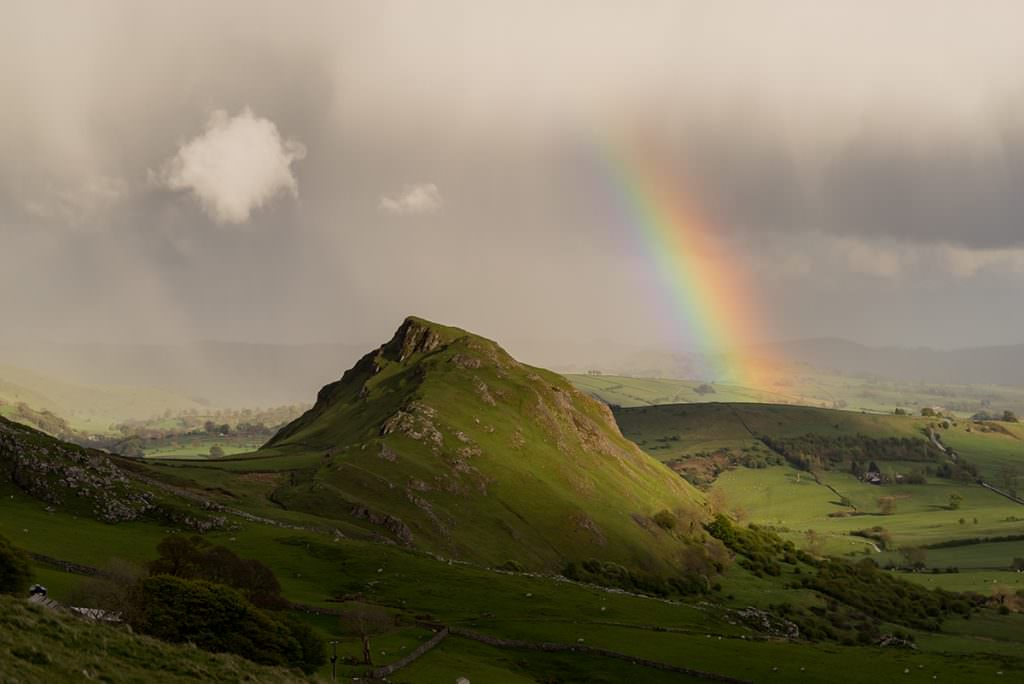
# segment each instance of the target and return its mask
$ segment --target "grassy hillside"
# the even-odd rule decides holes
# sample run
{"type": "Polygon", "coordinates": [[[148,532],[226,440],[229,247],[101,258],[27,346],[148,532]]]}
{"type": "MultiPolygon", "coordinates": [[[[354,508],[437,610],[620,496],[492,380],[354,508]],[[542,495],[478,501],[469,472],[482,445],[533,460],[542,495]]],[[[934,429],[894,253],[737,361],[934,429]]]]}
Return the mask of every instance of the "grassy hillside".
{"type": "Polygon", "coordinates": [[[0,595],[0,669],[6,682],[43,682],[97,680],[113,684],[133,682],[205,682],[249,681],[270,683],[310,681],[296,673],[258,665],[235,656],[207,653],[192,647],[168,644],[148,637],[134,635],[122,629],[89,622],[65,613],[33,606],[24,601],[0,595]]]}
{"type": "MultiPolygon", "coordinates": [[[[639,658],[761,682],[861,682],[865,676],[886,682],[913,673],[912,679],[951,678],[960,682],[988,682],[1004,673],[1010,680],[1024,672],[1021,650],[1022,616],[985,608],[968,620],[948,618],[939,634],[881,621],[876,627],[881,634],[903,631],[917,639],[917,651],[782,638],[763,625],[760,611],[799,610],[805,621],[815,614],[849,616],[851,608],[839,606],[797,580],[814,575],[814,567],[802,561],[781,564],[785,571],[777,576],[753,571],[736,561],[721,576],[722,590],[678,603],[610,591],[549,576],[501,572],[468,563],[446,562],[413,550],[358,539],[358,520],[328,526],[320,515],[280,508],[267,496],[322,459],[322,455],[272,455],[227,462],[216,466],[137,463],[144,473],[176,486],[175,492],[207,500],[230,520],[227,529],[207,531],[206,538],[247,558],[259,558],[274,571],[287,598],[326,611],[343,610],[355,604],[377,605],[398,617],[396,624],[372,638],[375,663],[393,663],[434,634],[417,621],[428,620],[492,637],[608,649],[626,655],[626,661],[586,652],[549,653],[489,646],[457,635],[392,677],[391,681],[448,684],[459,676],[498,684],[535,681],[691,681],[687,677],[641,665],[639,658]]],[[[155,545],[177,526],[144,518],[112,525],[39,500],[9,481],[0,483],[0,532],[31,552],[99,567],[116,557],[140,562],[155,557],[155,545]]],[[[363,676],[366,669],[347,660],[360,653],[358,639],[344,633],[337,617],[301,614],[326,639],[339,639],[339,677],[363,676]]],[[[82,578],[40,564],[36,573],[58,599],[69,598],[82,578]]],[[[157,658],[172,676],[179,666],[173,651],[157,658]]],[[[40,666],[47,676],[67,661],[40,666]]],[[[204,654],[195,650],[192,665],[204,664],[204,654]]]]}
{"type": "Polygon", "coordinates": [[[607,408],[574,388],[559,375],[517,363],[495,343],[467,332],[409,318],[388,343],[366,356],[339,381],[321,389],[315,408],[279,432],[258,455],[293,459],[319,457],[316,468],[293,477],[273,493],[274,500],[287,508],[345,520],[377,520],[379,530],[397,541],[451,557],[494,564],[514,560],[532,568],[559,569],[568,561],[597,557],[655,571],[676,567],[690,546],[686,536],[698,528],[703,506],[700,494],[621,436],[607,408]],[[665,510],[683,523],[674,532],[652,523],[653,515],[665,510]]]}

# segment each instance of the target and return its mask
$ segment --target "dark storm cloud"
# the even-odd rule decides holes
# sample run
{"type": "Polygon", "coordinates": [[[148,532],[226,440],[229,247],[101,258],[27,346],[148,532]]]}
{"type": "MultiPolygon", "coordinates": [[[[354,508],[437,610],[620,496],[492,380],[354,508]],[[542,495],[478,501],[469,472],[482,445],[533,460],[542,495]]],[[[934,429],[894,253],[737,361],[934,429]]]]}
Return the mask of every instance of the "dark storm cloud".
{"type": "Polygon", "coordinates": [[[896,132],[866,134],[851,141],[824,170],[820,191],[823,224],[845,233],[875,236],[898,236],[910,241],[945,242],[980,248],[1016,247],[1024,243],[1024,122],[1022,118],[1013,134],[994,143],[951,140],[925,145],[901,140],[896,132]]]}

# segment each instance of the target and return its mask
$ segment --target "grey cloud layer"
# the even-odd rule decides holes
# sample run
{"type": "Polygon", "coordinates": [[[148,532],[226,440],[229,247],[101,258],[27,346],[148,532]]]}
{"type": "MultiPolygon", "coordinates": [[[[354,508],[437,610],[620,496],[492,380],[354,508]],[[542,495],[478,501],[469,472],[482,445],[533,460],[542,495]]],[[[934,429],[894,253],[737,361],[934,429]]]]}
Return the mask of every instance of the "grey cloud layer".
{"type": "MultiPolygon", "coordinates": [[[[414,310],[508,337],[527,327],[561,337],[610,334],[620,342],[674,336],[648,262],[575,160],[578,148],[623,133],[648,140],[692,179],[697,195],[747,268],[765,279],[766,317],[786,322],[768,335],[854,334],[828,312],[843,304],[864,306],[855,292],[925,275],[967,302],[974,291],[981,303],[1020,288],[1024,205],[1024,118],[1019,107],[1024,44],[1017,34],[1024,12],[1017,3],[946,3],[939,13],[926,1],[872,6],[794,1],[783,3],[715,2],[544,2],[210,3],[11,3],[0,26],[0,282],[34,292],[8,313],[23,331],[70,336],[173,335],[239,338],[273,334],[291,340],[351,338],[353,329],[382,330],[414,310]],[[829,278],[830,302],[803,302],[809,278],[829,278]],[[208,230],[217,222],[245,222],[245,232],[208,230]],[[246,135],[219,137],[241,121],[246,135]]],[[[900,321],[905,305],[879,301],[872,310],[878,321],[900,321]]],[[[926,341],[940,323],[899,331],[899,340],[926,341]]],[[[1024,337],[1024,326],[1000,326],[998,335],[1024,337]]]]}

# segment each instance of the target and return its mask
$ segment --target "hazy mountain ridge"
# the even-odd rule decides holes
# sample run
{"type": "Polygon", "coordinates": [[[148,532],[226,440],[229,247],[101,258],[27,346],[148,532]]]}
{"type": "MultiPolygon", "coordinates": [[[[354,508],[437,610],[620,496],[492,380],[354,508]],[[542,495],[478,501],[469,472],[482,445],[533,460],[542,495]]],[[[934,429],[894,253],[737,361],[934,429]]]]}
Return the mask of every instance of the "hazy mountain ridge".
{"type": "Polygon", "coordinates": [[[92,385],[123,385],[160,389],[180,395],[196,405],[231,406],[267,406],[304,402],[322,381],[358,358],[365,348],[342,344],[289,345],[229,342],[198,342],[190,345],[160,345],[56,344],[34,345],[30,348],[10,345],[0,348],[0,353],[7,364],[63,379],[70,383],[92,385]]]}
{"type": "Polygon", "coordinates": [[[1024,344],[942,350],[928,348],[874,347],[836,338],[818,338],[783,342],[751,348],[754,354],[810,365],[815,367],[853,375],[867,375],[899,380],[964,384],[985,384],[1024,385],[1024,344]]]}

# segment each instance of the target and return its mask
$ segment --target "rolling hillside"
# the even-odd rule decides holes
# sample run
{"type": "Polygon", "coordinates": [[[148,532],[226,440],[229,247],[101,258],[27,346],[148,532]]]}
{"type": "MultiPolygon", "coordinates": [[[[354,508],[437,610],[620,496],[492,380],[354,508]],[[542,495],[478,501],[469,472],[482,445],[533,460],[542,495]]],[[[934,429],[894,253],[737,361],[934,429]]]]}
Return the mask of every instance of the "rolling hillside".
{"type": "Polygon", "coordinates": [[[533,568],[558,569],[567,561],[598,557],[656,571],[673,567],[692,546],[687,537],[703,516],[702,497],[697,491],[621,436],[609,410],[553,373],[518,363],[492,341],[452,328],[409,317],[388,343],[363,357],[342,379],[323,388],[311,411],[281,430],[260,452],[261,456],[316,457],[316,467],[273,492],[274,500],[289,509],[347,520],[358,518],[375,523],[393,540],[453,557],[495,564],[511,559],[533,568]],[[661,510],[679,518],[684,534],[667,531],[651,521],[661,510]]]}
{"type": "MultiPolygon", "coordinates": [[[[358,640],[342,630],[336,612],[368,602],[401,618],[373,640],[375,664],[394,663],[436,634],[423,620],[450,626],[453,633],[437,648],[396,675],[393,680],[448,684],[461,676],[477,681],[525,684],[532,681],[677,682],[691,679],[644,663],[642,659],[759,682],[828,682],[895,681],[910,671],[923,680],[951,677],[960,682],[1008,681],[1020,676],[1021,615],[983,606],[969,621],[955,615],[944,620],[941,633],[905,625],[905,616],[893,612],[895,623],[856,616],[857,596],[842,595],[854,605],[839,603],[814,588],[824,569],[787,551],[758,549],[736,552],[719,577],[722,589],[664,602],[544,575],[491,570],[472,563],[453,563],[395,544],[362,542],[357,524],[373,524],[347,514],[347,523],[310,512],[283,509],[272,500],[275,492],[298,484],[323,466],[324,454],[275,448],[244,458],[190,464],[111,460],[134,477],[130,488],[161,481],[158,493],[182,504],[202,499],[230,522],[226,528],[207,531],[204,538],[267,564],[279,579],[286,598],[323,612],[292,611],[326,639],[339,639],[339,677],[363,677],[367,668],[350,660],[359,652],[358,640]],[[873,640],[903,630],[916,639],[918,649],[880,648],[873,640]],[[784,610],[801,624],[801,636],[781,636],[777,617],[784,610]],[[558,653],[521,646],[540,643],[560,645],[558,653]],[[820,632],[832,623],[840,636],[820,632]],[[867,642],[849,642],[858,630],[867,642]],[[778,563],[781,574],[764,573],[778,563]]],[[[952,487],[938,487],[919,498],[901,499],[899,513],[887,518],[830,518],[827,513],[839,509],[835,494],[805,478],[794,481],[792,468],[738,469],[726,474],[757,476],[729,487],[731,497],[746,491],[750,517],[773,525],[832,522],[833,527],[821,529],[831,551],[866,550],[869,544],[846,533],[884,520],[898,534],[933,539],[1013,527],[1004,508],[966,491],[963,512],[930,510],[952,487]],[[980,523],[963,528],[954,517],[978,515],[980,523]]],[[[64,503],[50,504],[14,482],[0,480],[0,533],[32,553],[99,567],[113,559],[139,562],[154,558],[156,545],[171,532],[192,534],[182,523],[148,518],[109,525],[73,504],[73,490],[64,503]]],[[[55,649],[49,664],[19,641],[9,642],[29,659],[19,658],[19,681],[38,681],[61,669],[65,651],[55,649]]],[[[987,569],[981,574],[904,575],[923,584],[935,578],[991,593],[993,577],[1010,586],[1016,573],[987,569]]],[[[59,601],[71,596],[85,578],[40,560],[35,574],[59,601]]],[[[207,657],[198,651],[186,666],[175,649],[139,655],[169,672],[199,677],[207,657]]],[[[55,465],[74,456],[60,450],[75,449],[28,430],[40,451],[30,455],[55,465]]],[[[127,673],[137,671],[129,643],[106,641],[126,659],[127,673]]],[[[804,545],[803,528],[780,528],[779,533],[804,545]]],[[[896,573],[875,573],[876,590],[895,577],[896,573]]],[[[997,560],[993,545],[966,547],[997,560]]],[[[855,501],[869,500],[873,489],[849,491],[855,501]]],[[[74,632],[60,632],[68,645],[79,643],[74,632]]],[[[523,498],[537,508],[544,502],[523,491],[523,498]]],[[[3,638],[16,638],[16,630],[5,624],[3,638]]],[[[103,636],[83,627],[84,639],[103,636]]],[[[329,665],[319,672],[321,680],[330,678],[329,665]]]]}

